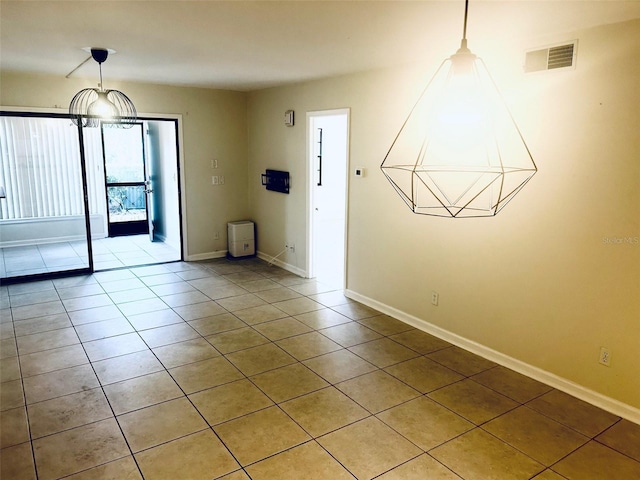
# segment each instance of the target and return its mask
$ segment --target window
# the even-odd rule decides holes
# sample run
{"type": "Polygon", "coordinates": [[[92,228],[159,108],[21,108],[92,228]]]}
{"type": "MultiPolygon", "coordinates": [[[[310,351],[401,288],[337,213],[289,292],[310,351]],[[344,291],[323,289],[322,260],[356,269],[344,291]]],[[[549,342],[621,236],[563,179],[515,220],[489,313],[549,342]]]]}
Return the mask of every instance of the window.
{"type": "MultiPolygon", "coordinates": [[[[65,118],[9,116],[0,116],[0,185],[5,188],[6,196],[0,203],[0,219],[7,220],[84,215],[83,195],[80,165],[80,146],[77,127],[65,118]]],[[[90,214],[105,214],[104,187],[100,133],[98,129],[83,129],[90,214]]]]}

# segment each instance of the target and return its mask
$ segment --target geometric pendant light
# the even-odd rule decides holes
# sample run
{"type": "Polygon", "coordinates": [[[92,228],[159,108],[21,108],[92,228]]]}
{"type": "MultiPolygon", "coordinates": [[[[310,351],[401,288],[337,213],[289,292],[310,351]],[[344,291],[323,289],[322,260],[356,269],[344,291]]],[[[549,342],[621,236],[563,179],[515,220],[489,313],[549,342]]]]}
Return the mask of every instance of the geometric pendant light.
{"type": "Polygon", "coordinates": [[[400,196],[414,213],[457,218],[491,216],[496,215],[524,186],[536,172],[537,168],[520,132],[505,104],[483,61],[468,49],[466,35],[468,4],[466,0],[463,35],[460,47],[455,54],[444,61],[421,95],[399,132],[381,165],[382,171],[400,196]]]}
{"type": "Polygon", "coordinates": [[[137,121],[137,113],[133,102],[123,93],[117,90],[104,90],[103,86],[101,65],[108,58],[109,50],[102,48],[90,48],[91,56],[99,64],[100,72],[100,79],[99,88],[87,88],[80,91],[74,96],[70,103],[69,110],[73,123],[85,127],[96,127],[100,125],[100,120],[109,120],[108,125],[123,128],[129,128],[137,121]]]}

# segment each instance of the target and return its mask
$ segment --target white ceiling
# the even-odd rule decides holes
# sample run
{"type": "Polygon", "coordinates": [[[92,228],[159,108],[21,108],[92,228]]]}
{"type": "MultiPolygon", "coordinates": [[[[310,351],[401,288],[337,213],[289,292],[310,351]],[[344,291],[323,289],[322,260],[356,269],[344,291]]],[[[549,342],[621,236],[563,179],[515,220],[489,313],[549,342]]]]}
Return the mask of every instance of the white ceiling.
{"type": "MultiPolygon", "coordinates": [[[[413,1],[337,1],[327,2],[312,0],[286,1],[181,1],[126,1],[46,1],[2,0],[0,4],[0,66],[1,70],[50,74],[64,77],[89,56],[82,47],[106,47],[118,51],[103,66],[106,85],[110,79],[240,90],[249,90],[391,66],[418,60],[424,50],[446,41],[452,53],[459,44],[465,0],[413,1]]],[[[508,41],[519,35],[542,37],[640,17],[640,0],[560,0],[470,0],[468,37],[487,35],[508,41]]],[[[97,68],[91,60],[72,75],[97,78],[97,68]]]]}

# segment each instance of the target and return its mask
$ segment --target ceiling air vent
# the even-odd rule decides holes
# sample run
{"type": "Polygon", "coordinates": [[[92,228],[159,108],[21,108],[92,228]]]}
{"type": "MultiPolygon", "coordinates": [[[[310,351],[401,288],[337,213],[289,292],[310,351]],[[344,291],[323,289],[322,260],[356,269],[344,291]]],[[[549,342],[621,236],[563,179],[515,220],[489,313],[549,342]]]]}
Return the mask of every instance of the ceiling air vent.
{"type": "Polygon", "coordinates": [[[529,51],[526,52],[524,71],[527,73],[546,70],[552,70],[571,67],[574,67],[577,54],[577,40],[572,42],[529,51]]]}

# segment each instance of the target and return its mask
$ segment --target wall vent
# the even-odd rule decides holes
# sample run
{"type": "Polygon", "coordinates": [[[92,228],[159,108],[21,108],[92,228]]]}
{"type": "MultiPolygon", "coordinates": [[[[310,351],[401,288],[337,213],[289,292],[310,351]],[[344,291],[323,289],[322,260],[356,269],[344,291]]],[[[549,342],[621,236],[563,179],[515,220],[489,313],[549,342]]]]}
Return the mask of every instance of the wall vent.
{"type": "Polygon", "coordinates": [[[539,49],[531,50],[526,52],[524,70],[527,73],[541,71],[575,67],[577,52],[577,39],[571,42],[539,49]]]}

